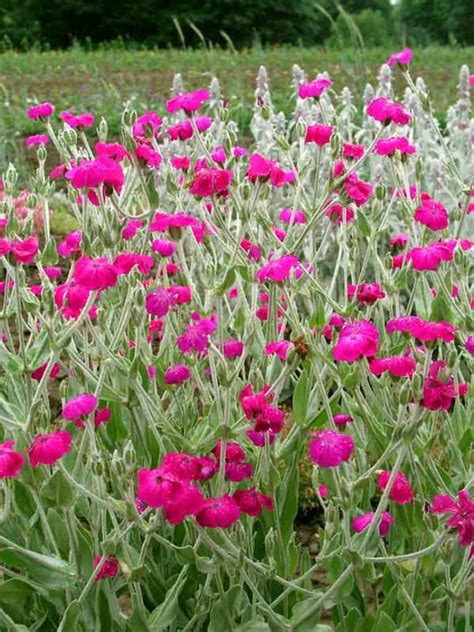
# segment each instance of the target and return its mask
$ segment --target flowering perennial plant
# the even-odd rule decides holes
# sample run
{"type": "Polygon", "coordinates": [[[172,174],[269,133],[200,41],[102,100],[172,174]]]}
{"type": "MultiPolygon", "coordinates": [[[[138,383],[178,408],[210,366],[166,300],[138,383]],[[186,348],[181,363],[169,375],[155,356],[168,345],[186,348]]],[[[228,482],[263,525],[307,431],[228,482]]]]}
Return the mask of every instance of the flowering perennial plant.
{"type": "Polygon", "coordinates": [[[250,146],[243,148],[215,78],[209,88],[186,92],[178,75],[162,114],[125,107],[120,141],[108,138],[106,122],[75,110],[59,112],[47,101],[27,110],[39,133],[27,139],[39,162],[31,187],[32,202],[18,221],[18,177],[12,164],[4,170],[1,193],[0,422],[0,618],[2,630],[181,630],[185,631],[470,630],[469,588],[474,542],[474,515],[472,457],[474,406],[473,148],[474,122],[470,119],[470,75],[466,66],[461,69],[458,101],[449,109],[444,130],[435,118],[425,83],[409,75],[410,49],[391,55],[374,86],[367,85],[359,111],[348,87],[339,92],[325,73],[309,79],[297,65],[293,69],[294,115],[287,120],[273,109],[265,68],[259,70],[250,146]],[[318,498],[310,549],[300,543],[298,506],[301,463],[311,464],[313,493],[318,498]],[[50,231],[50,213],[54,190],[77,221],[77,229],[58,242],[50,231]],[[403,95],[394,94],[391,73],[402,74],[407,86],[403,95]],[[47,152],[57,165],[46,173],[47,152]]]}

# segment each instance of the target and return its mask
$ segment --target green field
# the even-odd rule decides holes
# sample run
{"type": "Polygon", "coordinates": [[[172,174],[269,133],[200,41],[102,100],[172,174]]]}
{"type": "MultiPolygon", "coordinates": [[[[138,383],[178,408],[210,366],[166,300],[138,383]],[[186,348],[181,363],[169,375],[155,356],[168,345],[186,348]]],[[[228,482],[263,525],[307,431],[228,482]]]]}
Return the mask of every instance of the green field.
{"type": "MultiPolygon", "coordinates": [[[[132,98],[138,111],[153,108],[160,112],[170,91],[174,73],[182,73],[186,88],[207,86],[214,75],[220,80],[223,94],[228,100],[232,115],[244,133],[250,121],[255,78],[259,65],[265,65],[269,73],[275,107],[287,113],[291,112],[293,103],[290,85],[292,64],[299,64],[311,77],[323,70],[328,70],[338,90],[347,84],[354,93],[361,94],[366,83],[374,81],[379,67],[387,58],[390,51],[382,49],[360,50],[327,50],[320,48],[281,47],[270,49],[253,49],[237,53],[221,50],[103,50],[88,52],[80,48],[59,52],[31,53],[5,53],[0,56],[0,172],[8,161],[16,162],[21,171],[26,159],[24,136],[41,131],[39,124],[28,120],[24,112],[32,101],[52,100],[59,110],[73,108],[78,112],[88,110],[107,119],[111,136],[117,133],[124,103],[132,98]]],[[[429,86],[436,109],[441,113],[455,99],[460,65],[467,63],[474,67],[474,48],[434,47],[416,50],[412,71],[414,76],[422,75],[429,86]]],[[[401,94],[403,87],[399,78],[396,84],[401,94]]]]}

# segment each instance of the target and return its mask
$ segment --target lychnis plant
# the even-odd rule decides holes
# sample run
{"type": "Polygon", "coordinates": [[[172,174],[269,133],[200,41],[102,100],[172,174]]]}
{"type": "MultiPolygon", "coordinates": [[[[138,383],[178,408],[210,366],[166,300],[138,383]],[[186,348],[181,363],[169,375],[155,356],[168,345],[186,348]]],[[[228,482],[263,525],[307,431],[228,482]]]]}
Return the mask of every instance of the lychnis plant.
{"type": "Polygon", "coordinates": [[[40,132],[27,141],[37,151],[38,165],[20,214],[15,212],[19,194],[16,170],[10,164],[3,179],[0,251],[2,266],[0,413],[1,443],[0,619],[2,630],[263,631],[469,630],[471,625],[469,587],[474,529],[472,454],[474,319],[472,264],[473,125],[470,121],[469,70],[461,69],[458,102],[448,111],[446,129],[439,128],[425,84],[408,73],[412,53],[407,48],[383,65],[375,88],[368,85],[358,108],[348,88],[336,93],[326,72],[309,83],[299,67],[293,69],[294,116],[289,120],[274,111],[265,70],[258,73],[251,148],[238,145],[238,132],[214,78],[210,89],[185,92],[178,75],[164,117],[125,107],[120,139],[110,139],[103,119],[93,139],[94,115],[57,112],[49,101],[28,109],[40,132]],[[320,508],[314,528],[315,549],[299,546],[296,527],[301,463],[309,458],[313,465],[312,485],[320,508]],[[78,227],[59,242],[51,232],[51,216],[59,206],[73,214],[78,227]],[[408,84],[402,100],[396,100],[391,83],[392,67],[408,84]],[[48,152],[58,163],[48,175],[46,165],[48,152]]]}

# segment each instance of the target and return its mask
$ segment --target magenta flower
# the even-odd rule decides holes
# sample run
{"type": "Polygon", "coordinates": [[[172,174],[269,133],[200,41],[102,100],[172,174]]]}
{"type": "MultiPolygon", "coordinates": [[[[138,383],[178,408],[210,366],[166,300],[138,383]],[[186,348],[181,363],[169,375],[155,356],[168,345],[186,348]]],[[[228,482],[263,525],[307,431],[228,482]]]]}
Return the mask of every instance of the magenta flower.
{"type": "MultiPolygon", "coordinates": [[[[398,504],[402,505],[412,502],[415,497],[413,490],[410,483],[404,474],[399,470],[396,475],[389,493],[389,498],[398,504]]],[[[391,475],[391,471],[382,471],[377,478],[377,483],[382,493],[386,488],[391,475]]]]}
{"type": "Polygon", "coordinates": [[[90,113],[85,113],[78,115],[74,115],[67,111],[62,111],[60,115],[61,120],[71,127],[81,130],[92,127],[94,123],[94,115],[90,113]]]}
{"type": "Polygon", "coordinates": [[[196,514],[196,520],[201,527],[220,528],[228,528],[238,520],[241,512],[239,506],[232,496],[227,494],[221,497],[205,500],[201,509],[196,514]]]}
{"type": "Polygon", "coordinates": [[[135,155],[142,166],[145,166],[151,169],[158,169],[162,161],[161,155],[156,151],[147,145],[143,144],[139,145],[135,151],[135,155]]]}
{"type": "Polygon", "coordinates": [[[163,378],[165,383],[170,385],[177,384],[181,384],[188,380],[192,376],[189,368],[182,364],[178,364],[170,367],[166,370],[163,378]]]}
{"type": "MultiPolygon", "coordinates": [[[[353,530],[357,533],[363,532],[365,530],[371,525],[375,516],[375,512],[370,512],[358,517],[353,520],[352,524],[353,530]]],[[[392,524],[394,523],[394,519],[387,511],[382,512],[380,521],[378,527],[379,533],[383,538],[388,534],[392,524]]]]}
{"type": "Polygon", "coordinates": [[[177,170],[188,171],[190,167],[191,163],[189,156],[174,156],[170,158],[170,163],[173,168],[177,170]]]}
{"type": "Polygon", "coordinates": [[[36,436],[28,449],[29,459],[32,467],[35,468],[43,464],[50,465],[55,463],[66,454],[70,452],[72,443],[72,435],[66,431],[62,430],[49,434],[41,434],[36,436]]]}
{"type": "Polygon", "coordinates": [[[332,204],[325,212],[325,216],[329,218],[333,223],[340,225],[344,222],[350,223],[354,221],[355,215],[354,211],[348,207],[344,207],[338,204],[332,204]]]}
{"type": "Polygon", "coordinates": [[[67,234],[64,240],[58,246],[58,254],[62,257],[67,257],[81,252],[80,245],[82,239],[82,235],[81,231],[74,231],[67,234]]]}
{"type": "Polygon", "coordinates": [[[408,139],[404,136],[392,137],[378,140],[373,151],[382,156],[393,156],[397,150],[403,156],[414,154],[416,152],[416,148],[409,143],[408,139]]]}
{"type": "Polygon", "coordinates": [[[229,359],[243,356],[244,350],[244,344],[242,341],[230,338],[223,342],[223,349],[222,349],[224,357],[229,359]]]}
{"type": "Polygon", "coordinates": [[[381,358],[373,358],[370,362],[370,371],[375,375],[379,376],[388,371],[393,377],[412,377],[416,369],[416,362],[414,358],[404,355],[406,356],[393,356],[381,358]]]}
{"type": "Polygon", "coordinates": [[[353,144],[344,141],[343,146],[343,157],[349,159],[353,159],[358,160],[364,155],[365,149],[363,145],[353,144]]]}
{"type": "Polygon", "coordinates": [[[259,516],[265,508],[268,511],[273,511],[273,502],[270,497],[257,491],[255,487],[243,490],[237,490],[233,495],[233,497],[239,507],[241,512],[253,517],[259,516]]]}
{"type": "MultiPolygon", "coordinates": [[[[113,578],[118,574],[120,567],[118,560],[114,557],[107,557],[103,563],[99,571],[95,577],[95,581],[97,581],[108,578],[113,578]]],[[[95,556],[93,562],[93,568],[96,569],[99,565],[104,556],[95,556]]]]}
{"type": "Polygon", "coordinates": [[[226,461],[225,468],[225,476],[226,480],[237,483],[249,478],[253,475],[253,467],[250,463],[238,462],[240,463],[231,462],[227,463],[226,461]]]}
{"type": "MultiPolygon", "coordinates": [[[[225,448],[225,456],[226,462],[232,462],[236,463],[241,462],[246,458],[246,454],[242,447],[236,442],[232,441],[227,441],[225,448]]],[[[221,455],[222,446],[222,442],[223,441],[219,440],[213,450],[213,452],[216,457],[218,461],[220,461],[221,455]]]]}
{"type": "Polygon", "coordinates": [[[331,468],[336,467],[350,459],[355,449],[354,441],[350,435],[346,435],[334,430],[326,430],[324,431],[316,432],[309,446],[309,452],[311,460],[317,465],[322,468],[331,468]]]}
{"type": "Polygon", "coordinates": [[[336,344],[333,350],[333,356],[335,360],[351,363],[356,361],[364,356],[369,357],[375,356],[377,352],[379,339],[379,334],[377,329],[373,324],[366,320],[362,320],[357,322],[346,323],[341,330],[336,344]]]}
{"type": "Polygon", "coordinates": [[[97,142],[95,147],[97,158],[101,158],[103,157],[111,159],[117,162],[121,162],[125,158],[130,158],[130,155],[122,144],[114,142],[114,143],[97,142]]]}
{"type": "Polygon", "coordinates": [[[370,305],[374,304],[377,300],[385,298],[385,293],[378,283],[363,283],[357,286],[349,284],[348,289],[348,295],[351,299],[355,296],[360,304],[366,304],[370,305]]]}
{"type": "Polygon", "coordinates": [[[225,169],[211,168],[213,169],[202,169],[196,174],[191,184],[190,191],[192,194],[202,198],[209,197],[213,195],[222,196],[226,196],[233,176],[232,171],[225,169]]]}
{"type": "Polygon", "coordinates": [[[164,457],[162,462],[161,469],[173,476],[180,481],[188,482],[193,481],[197,481],[201,479],[202,464],[202,458],[190,454],[184,453],[168,452],[164,457]]]}
{"type": "Polygon", "coordinates": [[[26,138],[25,144],[29,148],[39,145],[43,145],[44,146],[48,144],[49,142],[49,136],[45,134],[36,134],[38,135],[33,135],[26,138]]]}
{"type": "Polygon", "coordinates": [[[138,479],[137,498],[151,507],[158,508],[177,500],[183,488],[183,483],[175,476],[167,471],[164,467],[159,467],[151,470],[145,469],[138,470],[138,479]]]}
{"type": "Polygon", "coordinates": [[[7,478],[13,478],[18,476],[25,462],[25,456],[21,453],[12,449],[15,443],[13,440],[0,444],[0,479],[7,478]]]}
{"type": "Polygon", "coordinates": [[[152,316],[160,318],[166,316],[171,307],[171,302],[169,294],[167,290],[163,288],[157,288],[155,291],[147,295],[145,303],[147,312],[152,316]]]}
{"type": "Polygon", "coordinates": [[[135,140],[143,140],[149,138],[156,138],[162,124],[162,119],[155,111],[149,111],[136,119],[132,129],[132,134],[135,140]]]}
{"type": "Polygon", "coordinates": [[[309,125],[306,130],[305,143],[314,143],[319,146],[323,146],[329,143],[334,130],[333,126],[318,124],[313,125],[309,125]]]}
{"type": "Polygon", "coordinates": [[[391,67],[397,63],[401,65],[408,65],[412,61],[413,57],[413,51],[409,48],[405,48],[400,52],[391,54],[388,59],[386,64],[391,67]]]}
{"type": "Polygon", "coordinates": [[[265,345],[265,355],[269,356],[272,355],[276,355],[284,362],[286,361],[289,350],[293,347],[293,343],[288,340],[282,340],[280,341],[270,342],[265,345]]]}
{"type": "Polygon", "coordinates": [[[117,281],[117,273],[113,264],[109,262],[107,258],[101,257],[96,259],[92,259],[88,257],[81,257],[77,262],[74,271],[73,278],[78,285],[90,291],[100,291],[116,285],[117,281]]]}
{"type": "Polygon", "coordinates": [[[90,393],[83,393],[68,401],[64,406],[62,412],[63,417],[69,421],[73,421],[81,417],[91,414],[96,408],[98,404],[98,401],[95,395],[90,393]]]}
{"type": "Polygon", "coordinates": [[[442,204],[431,199],[424,199],[422,203],[415,211],[414,219],[434,231],[443,230],[447,228],[449,219],[446,208],[442,204]]]}
{"type": "Polygon", "coordinates": [[[464,346],[470,355],[474,355],[474,336],[469,336],[466,341],[464,346]]]}
{"type": "Polygon", "coordinates": [[[436,360],[431,363],[428,374],[423,385],[423,397],[421,401],[421,405],[426,408],[433,411],[440,410],[449,410],[455,397],[464,393],[460,384],[459,392],[456,388],[454,378],[450,371],[446,362],[442,360],[436,360]]]}
{"type": "Polygon", "coordinates": [[[30,119],[35,120],[50,118],[53,114],[55,109],[53,104],[49,102],[45,102],[32,107],[27,110],[27,115],[30,119]]]}
{"type": "Polygon", "coordinates": [[[176,244],[174,241],[166,239],[158,239],[153,241],[152,246],[152,251],[157,253],[163,257],[171,257],[175,253],[176,249],[176,244]]]}
{"type": "MultiPolygon", "coordinates": [[[[373,187],[371,184],[361,180],[356,172],[352,172],[344,179],[343,185],[345,192],[350,199],[353,200],[358,207],[363,206],[370,198],[373,192],[373,187]]],[[[351,221],[348,217],[347,221],[351,221]]]]}
{"type": "Polygon", "coordinates": [[[256,276],[258,282],[263,283],[266,281],[279,282],[289,279],[291,271],[300,264],[299,259],[293,255],[282,255],[280,258],[272,259],[258,270],[256,276]]]}
{"type": "Polygon", "coordinates": [[[112,411],[108,408],[104,407],[97,410],[94,416],[94,422],[95,428],[97,428],[101,425],[108,422],[111,418],[112,414],[112,411]]]}
{"type": "Polygon", "coordinates": [[[448,343],[453,341],[457,332],[457,328],[450,323],[442,321],[436,322],[426,321],[418,316],[404,316],[392,319],[387,322],[386,329],[389,334],[397,331],[407,333],[423,342],[441,340],[448,343]]]}
{"type": "Polygon", "coordinates": [[[299,88],[298,92],[299,98],[313,98],[318,99],[323,93],[326,90],[332,85],[332,81],[327,78],[318,78],[311,82],[302,84],[299,88]]]}
{"type": "Polygon", "coordinates": [[[367,107],[367,114],[376,120],[381,122],[386,125],[392,122],[399,125],[407,125],[411,120],[411,116],[405,111],[401,105],[390,101],[384,97],[378,97],[371,101],[367,107]]]}
{"type": "Polygon", "coordinates": [[[39,242],[38,238],[32,236],[20,241],[13,242],[11,245],[11,249],[16,262],[19,263],[32,263],[39,251],[39,242]]]}
{"type": "Polygon", "coordinates": [[[143,221],[139,219],[128,219],[126,224],[122,231],[122,238],[126,240],[133,239],[139,230],[143,225],[143,221]]]}
{"type": "MultiPolygon", "coordinates": [[[[438,514],[447,514],[450,516],[446,522],[449,527],[457,529],[459,536],[459,544],[463,547],[472,546],[474,543],[474,500],[470,498],[468,490],[463,490],[458,493],[458,497],[457,501],[446,495],[439,495],[434,498],[430,507],[430,512],[438,514]]],[[[472,555],[472,547],[471,549],[471,557],[472,555]]]]}
{"type": "Polygon", "coordinates": [[[305,224],[307,220],[306,219],[306,214],[302,211],[288,208],[284,208],[279,215],[279,219],[284,222],[288,224],[305,224]]]}
{"type": "Polygon", "coordinates": [[[203,103],[209,100],[209,91],[204,89],[200,89],[193,92],[185,93],[173,97],[166,102],[166,108],[169,113],[175,113],[179,110],[183,110],[188,116],[202,107],[203,103]]]}
{"type": "Polygon", "coordinates": [[[352,423],[354,420],[352,416],[348,414],[344,413],[339,413],[333,416],[333,420],[335,424],[342,427],[343,428],[345,428],[348,423],[352,423]]]}
{"type": "Polygon", "coordinates": [[[287,172],[277,165],[277,161],[268,159],[258,153],[253,153],[249,159],[249,166],[247,170],[247,176],[251,182],[261,181],[263,182],[270,181],[273,186],[278,187],[284,186],[286,183],[290,183],[294,181],[294,173],[291,171],[287,172]]]}
{"type": "MultiPolygon", "coordinates": [[[[49,362],[45,362],[32,372],[31,376],[35,381],[40,381],[44,374],[46,370],[48,363],[49,362]]],[[[56,362],[53,366],[48,377],[52,379],[56,378],[59,374],[61,370],[60,364],[56,362]]]]}

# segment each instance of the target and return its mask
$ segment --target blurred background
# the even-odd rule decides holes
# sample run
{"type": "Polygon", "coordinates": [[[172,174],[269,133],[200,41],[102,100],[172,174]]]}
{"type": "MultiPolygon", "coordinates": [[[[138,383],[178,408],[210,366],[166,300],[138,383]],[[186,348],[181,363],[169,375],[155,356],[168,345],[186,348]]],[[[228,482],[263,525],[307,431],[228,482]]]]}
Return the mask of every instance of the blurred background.
{"type": "Polygon", "coordinates": [[[87,47],[114,42],[133,47],[157,47],[196,46],[206,42],[218,46],[232,45],[238,49],[258,45],[291,44],[301,46],[325,45],[330,46],[352,45],[354,36],[359,37],[366,46],[386,46],[392,41],[424,46],[434,43],[468,45],[474,43],[474,0],[401,0],[395,3],[388,0],[342,0],[338,3],[333,0],[287,0],[283,1],[263,0],[2,0],[0,11],[0,45],[3,49],[64,48],[78,42],[87,47]]]}

